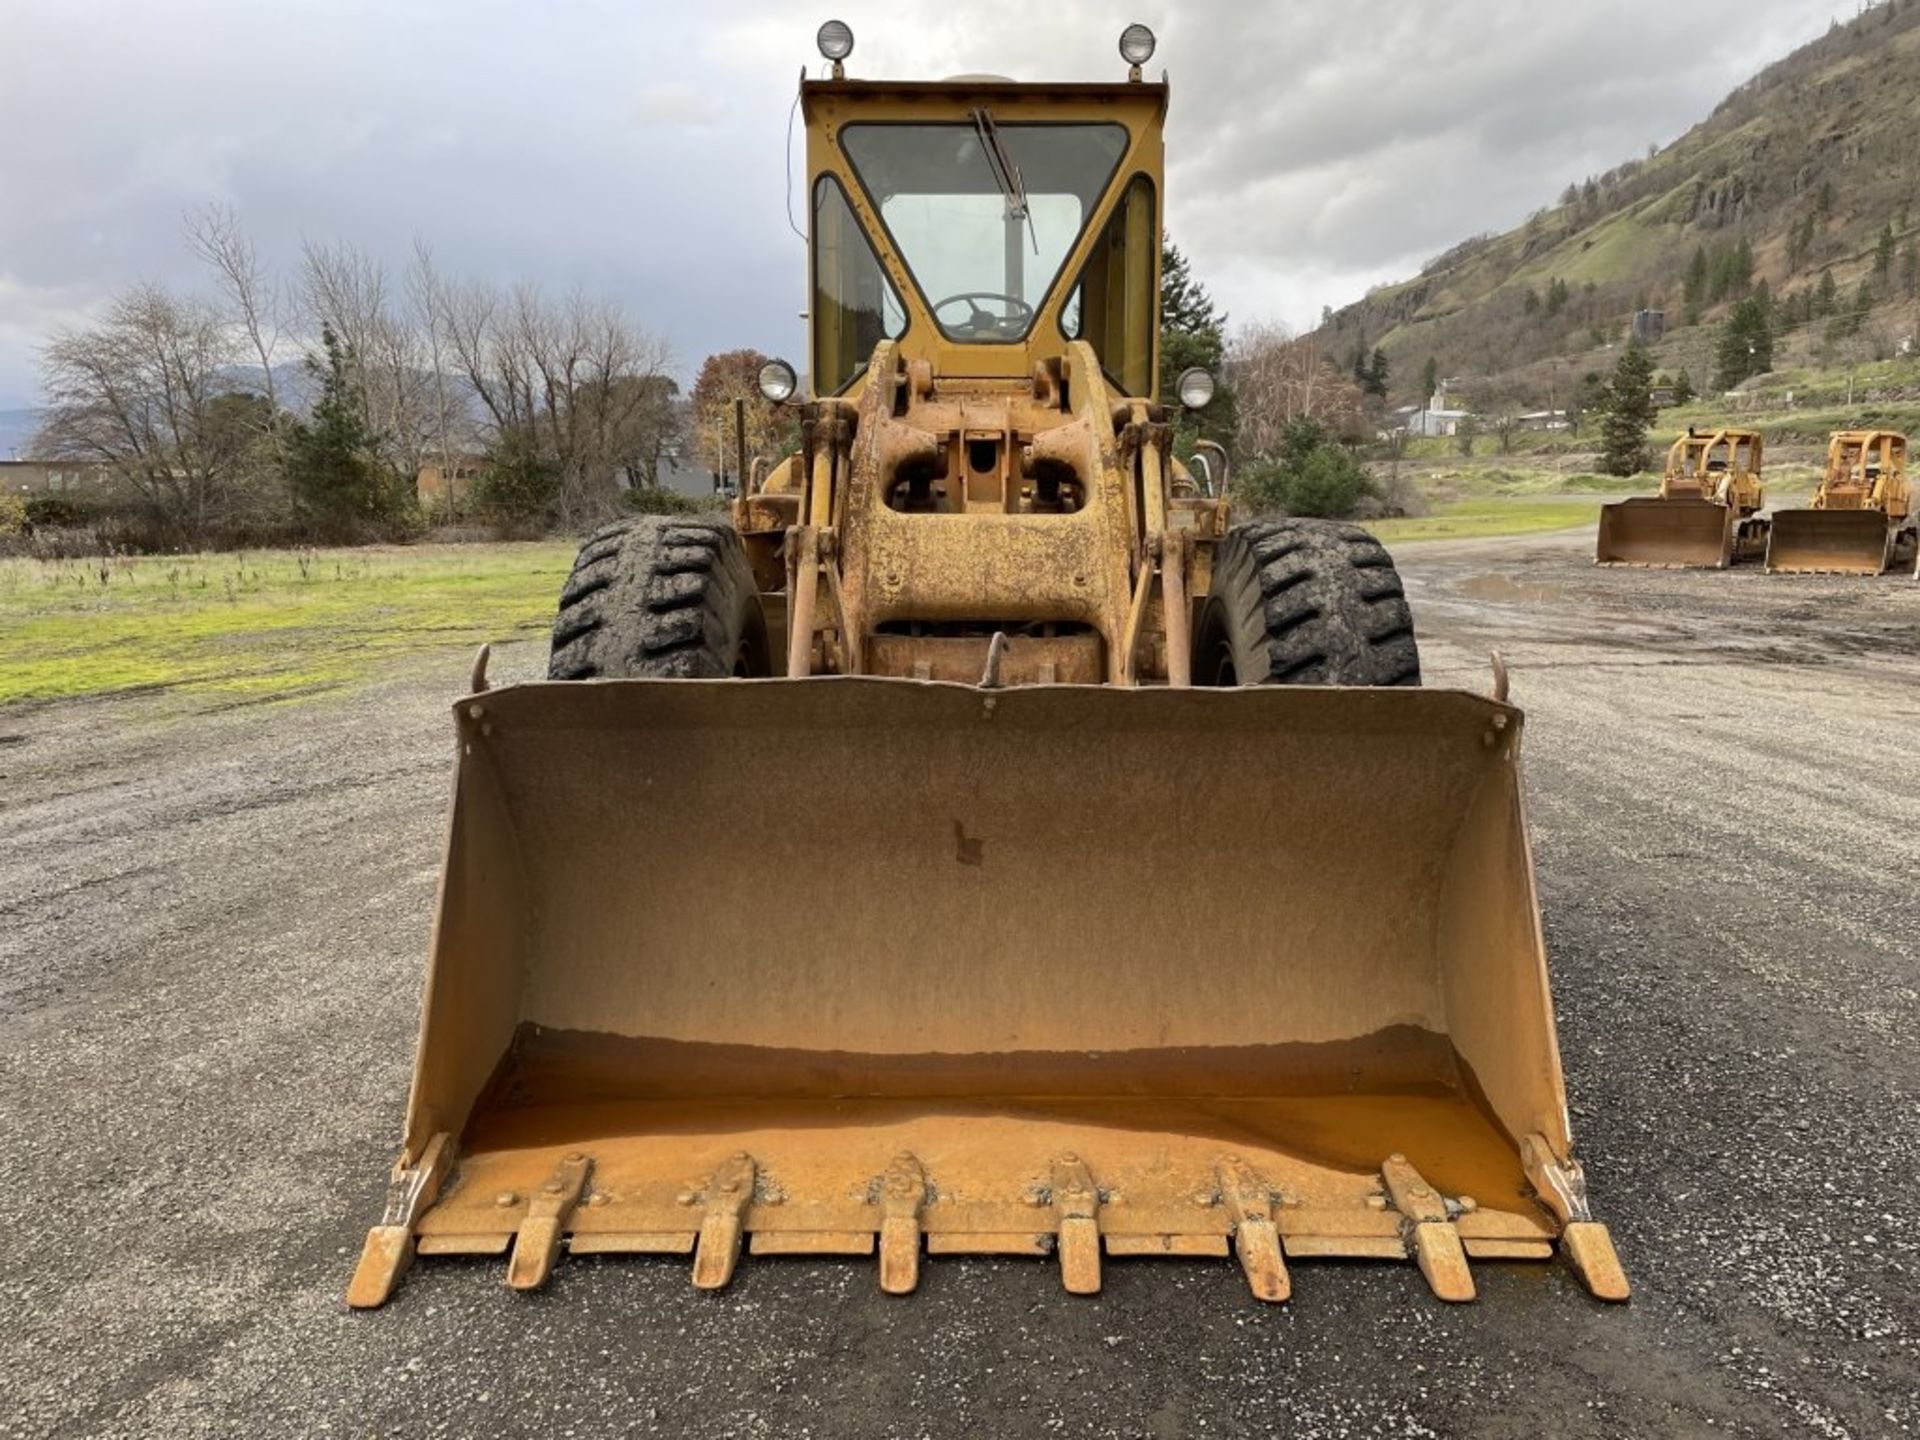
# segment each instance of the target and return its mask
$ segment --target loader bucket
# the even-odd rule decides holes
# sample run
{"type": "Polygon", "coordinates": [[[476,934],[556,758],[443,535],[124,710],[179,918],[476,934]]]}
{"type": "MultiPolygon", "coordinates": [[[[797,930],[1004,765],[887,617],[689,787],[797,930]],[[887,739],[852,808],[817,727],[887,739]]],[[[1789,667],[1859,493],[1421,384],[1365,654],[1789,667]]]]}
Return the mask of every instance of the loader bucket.
{"type": "Polygon", "coordinates": [[[1518,710],[1464,693],[1395,690],[1026,688],[1001,691],[897,679],[547,683],[477,694],[456,707],[461,754],[402,1160],[349,1299],[378,1305],[413,1253],[506,1253],[511,1285],[535,1287],[565,1250],[690,1253],[697,1286],[725,1285],[740,1253],[876,1255],[884,1289],[912,1290],[925,1254],[1054,1255],[1068,1290],[1097,1290],[1103,1256],[1237,1256],[1261,1298],[1284,1299],[1293,1256],[1413,1257],[1445,1298],[1471,1297],[1470,1258],[1548,1258],[1557,1242],[1595,1293],[1625,1296],[1604,1227],[1589,1222],[1573,1162],[1517,774],[1518,710]]]}
{"type": "Polygon", "coordinates": [[[1640,497],[1602,506],[1596,550],[1596,564],[1662,568],[1727,568],[1734,556],[1737,519],[1733,508],[1705,500],[1671,499],[1640,497]]]}
{"type": "Polygon", "coordinates": [[[1874,509],[1840,510],[1799,509],[1774,511],[1765,569],[1770,573],[1818,573],[1878,576],[1886,569],[1891,559],[1892,533],[1885,515],[1874,509]]]}

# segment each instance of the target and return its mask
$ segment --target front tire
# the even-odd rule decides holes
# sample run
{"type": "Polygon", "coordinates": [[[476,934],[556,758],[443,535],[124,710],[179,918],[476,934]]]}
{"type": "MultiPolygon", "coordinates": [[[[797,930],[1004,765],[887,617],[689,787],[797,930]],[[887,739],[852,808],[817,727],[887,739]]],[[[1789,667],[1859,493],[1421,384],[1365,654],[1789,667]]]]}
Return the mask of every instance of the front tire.
{"type": "Polygon", "coordinates": [[[1412,618],[1397,571],[1388,552],[1363,527],[1337,522],[1290,518],[1234,526],[1216,551],[1210,592],[1196,629],[1193,657],[1195,684],[1215,686],[1256,685],[1418,686],[1421,672],[1412,618]]]}
{"type": "Polygon", "coordinates": [[[737,532],[724,520],[655,516],[616,521],[591,535],[581,549],[563,591],[553,631],[548,672],[550,679],[763,677],[773,673],[766,624],[751,567],[737,532]]]}

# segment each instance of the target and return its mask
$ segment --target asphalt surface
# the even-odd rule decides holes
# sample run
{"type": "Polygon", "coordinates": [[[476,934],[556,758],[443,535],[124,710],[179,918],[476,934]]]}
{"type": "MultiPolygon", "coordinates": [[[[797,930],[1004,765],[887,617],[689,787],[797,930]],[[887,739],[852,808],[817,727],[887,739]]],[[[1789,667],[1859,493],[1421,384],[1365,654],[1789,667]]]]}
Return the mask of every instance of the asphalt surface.
{"type": "MultiPolygon", "coordinates": [[[[910,1301],[879,1295],[870,1263],[747,1260],[724,1295],[696,1294],[679,1259],[563,1260],[544,1293],[509,1294],[499,1261],[428,1261],[383,1312],[349,1314],[341,1292],[381,1192],[401,1116],[450,759],[448,706],[470,657],[449,651],[360,689],[298,704],[197,712],[166,695],[0,713],[0,1435],[1329,1436],[1896,1435],[1920,1429],[1920,934],[1915,889],[1920,873],[1920,584],[1591,569],[1579,535],[1403,547],[1430,682],[1486,688],[1488,649],[1504,652],[1529,721],[1526,775],[1576,1139],[1636,1290],[1625,1308],[1592,1303],[1559,1265],[1479,1264],[1476,1305],[1442,1306],[1410,1265],[1301,1263],[1288,1306],[1256,1306],[1232,1261],[1113,1262],[1100,1298],[1070,1299],[1045,1262],[934,1259],[910,1301]]],[[[531,677],[544,657],[527,644],[495,657],[496,678],[531,677]]]]}

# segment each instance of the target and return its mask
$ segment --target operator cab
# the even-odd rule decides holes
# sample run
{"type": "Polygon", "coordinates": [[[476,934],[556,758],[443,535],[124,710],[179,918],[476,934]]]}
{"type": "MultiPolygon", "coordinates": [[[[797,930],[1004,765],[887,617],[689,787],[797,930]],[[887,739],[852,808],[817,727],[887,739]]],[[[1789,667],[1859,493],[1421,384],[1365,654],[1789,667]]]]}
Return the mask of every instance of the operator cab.
{"type": "Polygon", "coordinates": [[[816,397],[844,396],[856,388],[877,345],[891,339],[905,362],[925,361],[942,380],[1029,382],[1037,366],[1057,362],[1074,339],[1091,344],[1113,389],[1132,398],[1156,399],[1160,247],[1160,185],[1167,86],[1140,80],[1137,62],[1125,83],[1024,84],[989,75],[928,82],[848,81],[836,61],[834,79],[801,81],[808,150],[812,389],[816,397]]]}

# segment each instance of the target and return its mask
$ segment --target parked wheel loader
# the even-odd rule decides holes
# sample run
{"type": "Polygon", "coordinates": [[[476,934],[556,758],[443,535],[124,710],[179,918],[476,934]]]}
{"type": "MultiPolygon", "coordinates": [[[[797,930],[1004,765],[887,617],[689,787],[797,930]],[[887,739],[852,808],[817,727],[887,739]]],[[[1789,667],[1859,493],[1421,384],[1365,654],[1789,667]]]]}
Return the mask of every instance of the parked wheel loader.
{"type": "Polygon", "coordinates": [[[1474,1296],[1473,1262],[1565,1258],[1594,1295],[1623,1300],[1628,1289],[1606,1228],[1591,1218],[1570,1135],[1519,777],[1522,714],[1505,697],[1422,688],[1412,617],[1389,553],[1353,524],[1236,517],[1226,475],[1210,495],[1178,460],[1158,374],[1166,84],[1141,77],[1152,36],[1127,31],[1128,79],[1103,84],[847,80],[841,26],[821,32],[833,77],[803,80],[811,301],[808,391],[783,361],[762,373],[763,390],[797,409],[801,445],[720,517],[629,518],[590,537],[561,593],[547,682],[487,689],[483,669],[454,709],[458,764],[403,1146],[347,1299],[379,1306],[415,1255],[506,1255],[509,1286],[540,1287],[563,1254],[650,1252],[688,1256],[695,1286],[725,1287],[743,1255],[868,1256],[884,1292],[909,1293],[935,1256],[1047,1256],[1068,1292],[1090,1294],[1121,1257],[1235,1257],[1259,1300],[1287,1299],[1293,1262],[1330,1256],[1414,1261],[1442,1299],[1474,1296]]]}
{"type": "Polygon", "coordinates": [[[1920,518],[1916,517],[1906,471],[1907,436],[1884,430],[1838,431],[1831,436],[1826,470],[1809,509],[1775,510],[1766,559],[1768,573],[1815,573],[1877,576],[1900,563],[1912,563],[1920,546],[1920,518]]]}
{"type": "Polygon", "coordinates": [[[1596,564],[1660,568],[1725,568],[1741,560],[1761,558],[1766,548],[1768,521],[1759,514],[1766,503],[1762,476],[1764,441],[1756,431],[1733,429],[1700,432],[1691,427],[1670,448],[1659,494],[1655,497],[1637,497],[1602,507],[1596,546],[1596,564]]]}

